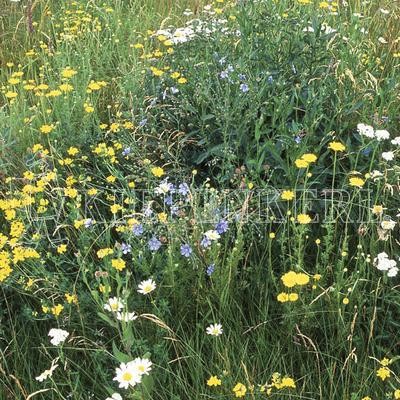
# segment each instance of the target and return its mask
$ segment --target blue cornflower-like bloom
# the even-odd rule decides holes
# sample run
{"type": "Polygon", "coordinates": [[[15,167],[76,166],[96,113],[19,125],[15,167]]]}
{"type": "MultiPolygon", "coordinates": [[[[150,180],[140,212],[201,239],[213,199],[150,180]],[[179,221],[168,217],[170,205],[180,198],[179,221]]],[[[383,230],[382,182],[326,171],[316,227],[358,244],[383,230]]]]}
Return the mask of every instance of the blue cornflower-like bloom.
{"type": "Polygon", "coordinates": [[[184,244],[180,246],[181,255],[188,258],[189,258],[192,253],[192,249],[189,244],[184,244]]]}
{"type": "Polygon", "coordinates": [[[240,81],[245,81],[246,80],[246,76],[243,74],[239,74],[238,77],[240,81]]]}
{"type": "Polygon", "coordinates": [[[294,140],[297,144],[300,144],[302,140],[302,139],[299,135],[295,137],[294,140]]]}
{"type": "Polygon", "coordinates": [[[84,224],[85,228],[87,228],[91,227],[94,223],[94,221],[90,218],[89,218],[85,220],[84,224]]]}
{"type": "Polygon", "coordinates": [[[244,93],[247,93],[249,91],[249,87],[246,83],[242,83],[240,86],[240,90],[244,93]]]}
{"type": "Polygon", "coordinates": [[[268,78],[268,83],[272,84],[274,80],[272,75],[269,75],[268,78]]]}
{"type": "Polygon", "coordinates": [[[131,149],[132,148],[128,147],[126,148],[122,151],[122,155],[125,156],[127,156],[129,153],[130,155],[131,149]]]}
{"type": "Polygon", "coordinates": [[[215,229],[218,233],[219,234],[221,234],[225,233],[228,229],[228,222],[226,220],[222,219],[216,224],[215,229]]]}
{"type": "Polygon", "coordinates": [[[123,243],[121,245],[121,250],[123,254],[127,254],[131,252],[131,246],[129,244],[123,243]]]}
{"type": "Polygon", "coordinates": [[[169,206],[171,206],[173,203],[173,199],[172,195],[168,195],[170,196],[166,196],[164,199],[164,203],[169,206]]]}
{"type": "Polygon", "coordinates": [[[142,127],[146,125],[147,123],[147,118],[142,119],[139,123],[139,126],[142,127]]]}
{"type": "Polygon", "coordinates": [[[154,237],[150,239],[148,243],[148,246],[151,251],[156,251],[161,247],[162,243],[155,237],[154,237]]]}
{"type": "Polygon", "coordinates": [[[211,240],[206,236],[204,236],[200,243],[200,245],[204,248],[209,248],[207,247],[211,246],[211,240]]]}
{"type": "Polygon", "coordinates": [[[181,183],[178,188],[179,195],[180,194],[185,196],[188,195],[189,191],[189,185],[188,187],[187,183],[181,183]]]}
{"type": "Polygon", "coordinates": [[[213,275],[212,274],[215,270],[215,264],[211,264],[207,267],[206,272],[206,274],[209,276],[213,275]]]}
{"type": "Polygon", "coordinates": [[[228,71],[225,70],[220,73],[220,78],[222,79],[226,79],[228,76],[228,71]]]}
{"type": "Polygon", "coordinates": [[[143,225],[141,224],[136,224],[132,227],[132,231],[135,236],[141,236],[143,234],[144,230],[143,225]]]}

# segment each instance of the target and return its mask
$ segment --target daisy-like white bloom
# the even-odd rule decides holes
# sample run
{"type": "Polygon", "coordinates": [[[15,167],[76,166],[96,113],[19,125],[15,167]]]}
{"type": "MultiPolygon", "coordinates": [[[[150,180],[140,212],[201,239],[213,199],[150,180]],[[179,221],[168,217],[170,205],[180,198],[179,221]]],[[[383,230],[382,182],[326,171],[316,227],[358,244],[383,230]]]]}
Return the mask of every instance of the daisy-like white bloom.
{"type": "Polygon", "coordinates": [[[388,131],[386,130],[376,130],[375,132],[375,136],[378,141],[386,140],[390,138],[390,135],[388,131]]]}
{"type": "Polygon", "coordinates": [[[135,312],[121,311],[123,312],[117,312],[116,316],[118,320],[126,322],[132,321],[137,319],[138,317],[135,312]]]}
{"type": "Polygon", "coordinates": [[[136,359],[128,363],[139,375],[149,375],[150,370],[151,372],[152,363],[149,359],[145,358],[136,358],[136,359]]]}
{"type": "Polygon", "coordinates": [[[135,369],[131,363],[121,363],[119,367],[116,370],[116,376],[112,379],[119,383],[119,388],[128,389],[129,386],[133,387],[137,384],[141,382],[142,375],[135,369]]]}
{"type": "Polygon", "coordinates": [[[63,342],[65,341],[69,334],[68,332],[62,329],[52,328],[47,335],[51,337],[50,341],[53,345],[57,346],[63,342]]]}
{"type": "Polygon", "coordinates": [[[54,371],[58,366],[57,362],[59,358],[57,356],[57,358],[53,360],[51,365],[50,369],[46,370],[41,374],[37,377],[35,379],[40,382],[42,382],[48,378],[51,377],[54,371]]]}
{"type": "Polygon", "coordinates": [[[222,325],[219,323],[215,324],[212,324],[208,327],[206,329],[206,333],[209,335],[216,336],[220,336],[223,332],[222,325]]]}
{"type": "Polygon", "coordinates": [[[117,312],[122,310],[123,308],[123,304],[120,298],[115,297],[108,299],[108,303],[104,305],[104,309],[111,312],[117,312]]]}
{"type": "Polygon", "coordinates": [[[394,158],[394,153],[391,151],[387,151],[389,152],[383,152],[382,154],[382,158],[387,161],[392,161],[394,158]]]}
{"type": "Polygon", "coordinates": [[[374,138],[374,131],[373,127],[362,123],[359,123],[357,126],[358,133],[363,136],[370,138],[374,138]]]}
{"type": "Polygon", "coordinates": [[[116,392],[112,394],[111,397],[108,397],[104,400],[123,400],[122,396],[118,393],[116,392]]]}
{"type": "Polygon", "coordinates": [[[381,223],[381,228],[385,230],[393,230],[396,225],[396,222],[390,219],[386,220],[383,220],[381,223]]]}
{"type": "Polygon", "coordinates": [[[205,233],[204,235],[209,239],[213,241],[215,241],[219,239],[220,238],[220,234],[215,230],[210,230],[206,232],[205,233]]]}
{"type": "Polygon", "coordinates": [[[156,289],[156,283],[152,280],[154,279],[149,279],[141,282],[138,286],[138,293],[140,293],[144,295],[146,295],[150,293],[156,289]]]}

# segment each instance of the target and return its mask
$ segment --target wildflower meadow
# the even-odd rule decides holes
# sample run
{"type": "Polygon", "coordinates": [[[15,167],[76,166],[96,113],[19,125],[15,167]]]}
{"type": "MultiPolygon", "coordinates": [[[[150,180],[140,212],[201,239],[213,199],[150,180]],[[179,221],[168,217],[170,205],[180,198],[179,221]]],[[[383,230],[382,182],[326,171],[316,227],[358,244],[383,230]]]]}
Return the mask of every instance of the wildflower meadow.
{"type": "Polygon", "coordinates": [[[400,1],[391,0],[0,0],[0,400],[188,400],[225,399],[382,400],[400,399],[400,1]]]}

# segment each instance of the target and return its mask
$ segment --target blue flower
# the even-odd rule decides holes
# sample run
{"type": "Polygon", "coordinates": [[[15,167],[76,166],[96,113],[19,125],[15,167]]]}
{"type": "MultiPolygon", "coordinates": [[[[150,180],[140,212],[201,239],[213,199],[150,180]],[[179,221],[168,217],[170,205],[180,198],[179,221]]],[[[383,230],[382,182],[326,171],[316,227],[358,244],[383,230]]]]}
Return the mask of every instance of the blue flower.
{"type": "Polygon", "coordinates": [[[147,118],[142,119],[139,123],[139,126],[142,127],[146,125],[147,123],[147,118]]]}
{"type": "Polygon", "coordinates": [[[90,218],[89,218],[85,220],[84,224],[85,228],[90,228],[94,223],[94,221],[90,218]]]}
{"type": "Polygon", "coordinates": [[[246,80],[246,76],[243,74],[239,74],[238,77],[240,81],[242,81],[246,80]]]}
{"type": "Polygon", "coordinates": [[[240,90],[244,93],[247,93],[249,91],[249,87],[246,83],[242,83],[240,86],[240,90]]]}
{"type": "Polygon", "coordinates": [[[216,224],[215,229],[218,233],[218,234],[222,234],[226,232],[228,229],[228,223],[227,221],[222,219],[216,224]]]}
{"type": "Polygon", "coordinates": [[[215,264],[211,264],[207,267],[206,272],[206,274],[209,276],[213,275],[212,274],[215,270],[215,264]]]}
{"type": "Polygon", "coordinates": [[[180,246],[181,255],[188,258],[189,258],[192,253],[192,249],[189,244],[184,244],[180,246]]]}
{"type": "Polygon", "coordinates": [[[148,246],[151,251],[156,251],[161,247],[162,243],[155,237],[154,237],[150,239],[148,243],[148,246]]]}
{"type": "Polygon", "coordinates": [[[268,83],[272,84],[274,80],[272,75],[269,75],[268,78],[268,83]]]}
{"type": "Polygon", "coordinates": [[[136,224],[132,227],[132,231],[135,236],[141,236],[143,234],[144,230],[143,225],[141,224],[136,224]]]}
{"type": "Polygon", "coordinates": [[[302,140],[301,136],[297,135],[294,139],[294,141],[298,144],[300,144],[302,140]]]}
{"type": "Polygon", "coordinates": [[[206,236],[204,236],[200,243],[200,245],[204,248],[209,248],[207,247],[211,246],[211,240],[206,236]]]}
{"type": "Polygon", "coordinates": [[[129,147],[125,148],[122,152],[122,155],[125,156],[126,156],[131,152],[131,148],[129,147]]]}
{"type": "Polygon", "coordinates": [[[127,254],[131,252],[131,246],[129,244],[123,243],[121,245],[121,250],[123,254],[127,254]]]}
{"type": "Polygon", "coordinates": [[[228,76],[228,72],[225,70],[220,73],[220,78],[222,79],[226,79],[228,76]]]}
{"type": "Polygon", "coordinates": [[[179,194],[184,195],[184,196],[188,195],[189,191],[189,185],[188,187],[187,183],[181,183],[179,186],[178,190],[179,194]]]}
{"type": "Polygon", "coordinates": [[[164,203],[169,206],[171,206],[173,203],[173,199],[172,195],[168,195],[170,196],[166,196],[164,200],[164,203]]]}

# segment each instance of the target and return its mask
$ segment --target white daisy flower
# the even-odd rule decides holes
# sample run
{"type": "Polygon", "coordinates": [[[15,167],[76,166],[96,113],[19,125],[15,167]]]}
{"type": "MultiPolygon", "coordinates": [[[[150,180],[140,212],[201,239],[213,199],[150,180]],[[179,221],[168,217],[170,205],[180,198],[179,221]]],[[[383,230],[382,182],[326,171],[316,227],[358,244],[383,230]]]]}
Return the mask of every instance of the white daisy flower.
{"type": "Polygon", "coordinates": [[[122,310],[123,308],[123,304],[120,298],[115,297],[108,299],[108,303],[104,305],[104,309],[111,312],[117,312],[122,310]]]}
{"type": "Polygon", "coordinates": [[[116,392],[112,394],[111,397],[108,397],[104,400],[123,400],[122,396],[118,393],[116,392]]]}
{"type": "Polygon", "coordinates": [[[219,323],[215,324],[212,324],[208,327],[206,329],[206,333],[209,335],[216,336],[220,336],[223,332],[222,325],[219,323]]]}
{"type": "Polygon", "coordinates": [[[205,236],[209,239],[213,241],[215,241],[219,239],[220,238],[220,234],[215,230],[210,230],[205,232],[205,236]]]}
{"type": "Polygon", "coordinates": [[[138,293],[140,293],[144,295],[146,295],[150,293],[156,289],[156,283],[151,279],[147,279],[149,280],[142,281],[138,286],[138,293]]]}
{"type": "Polygon", "coordinates": [[[112,379],[119,383],[119,388],[121,388],[128,389],[130,385],[132,387],[141,382],[141,375],[128,363],[121,363],[119,367],[117,368],[116,369],[116,376],[112,379]]]}
{"type": "Polygon", "coordinates": [[[116,316],[118,320],[126,322],[132,321],[137,319],[138,317],[135,312],[132,312],[125,311],[121,312],[117,312],[116,316]]]}
{"type": "Polygon", "coordinates": [[[396,225],[396,222],[390,219],[386,220],[383,220],[381,223],[381,228],[385,230],[393,230],[396,225]]]}
{"type": "Polygon", "coordinates": [[[128,363],[130,367],[134,370],[140,375],[149,375],[150,370],[151,372],[152,363],[149,359],[145,358],[136,358],[135,360],[131,361],[128,363]]]}

